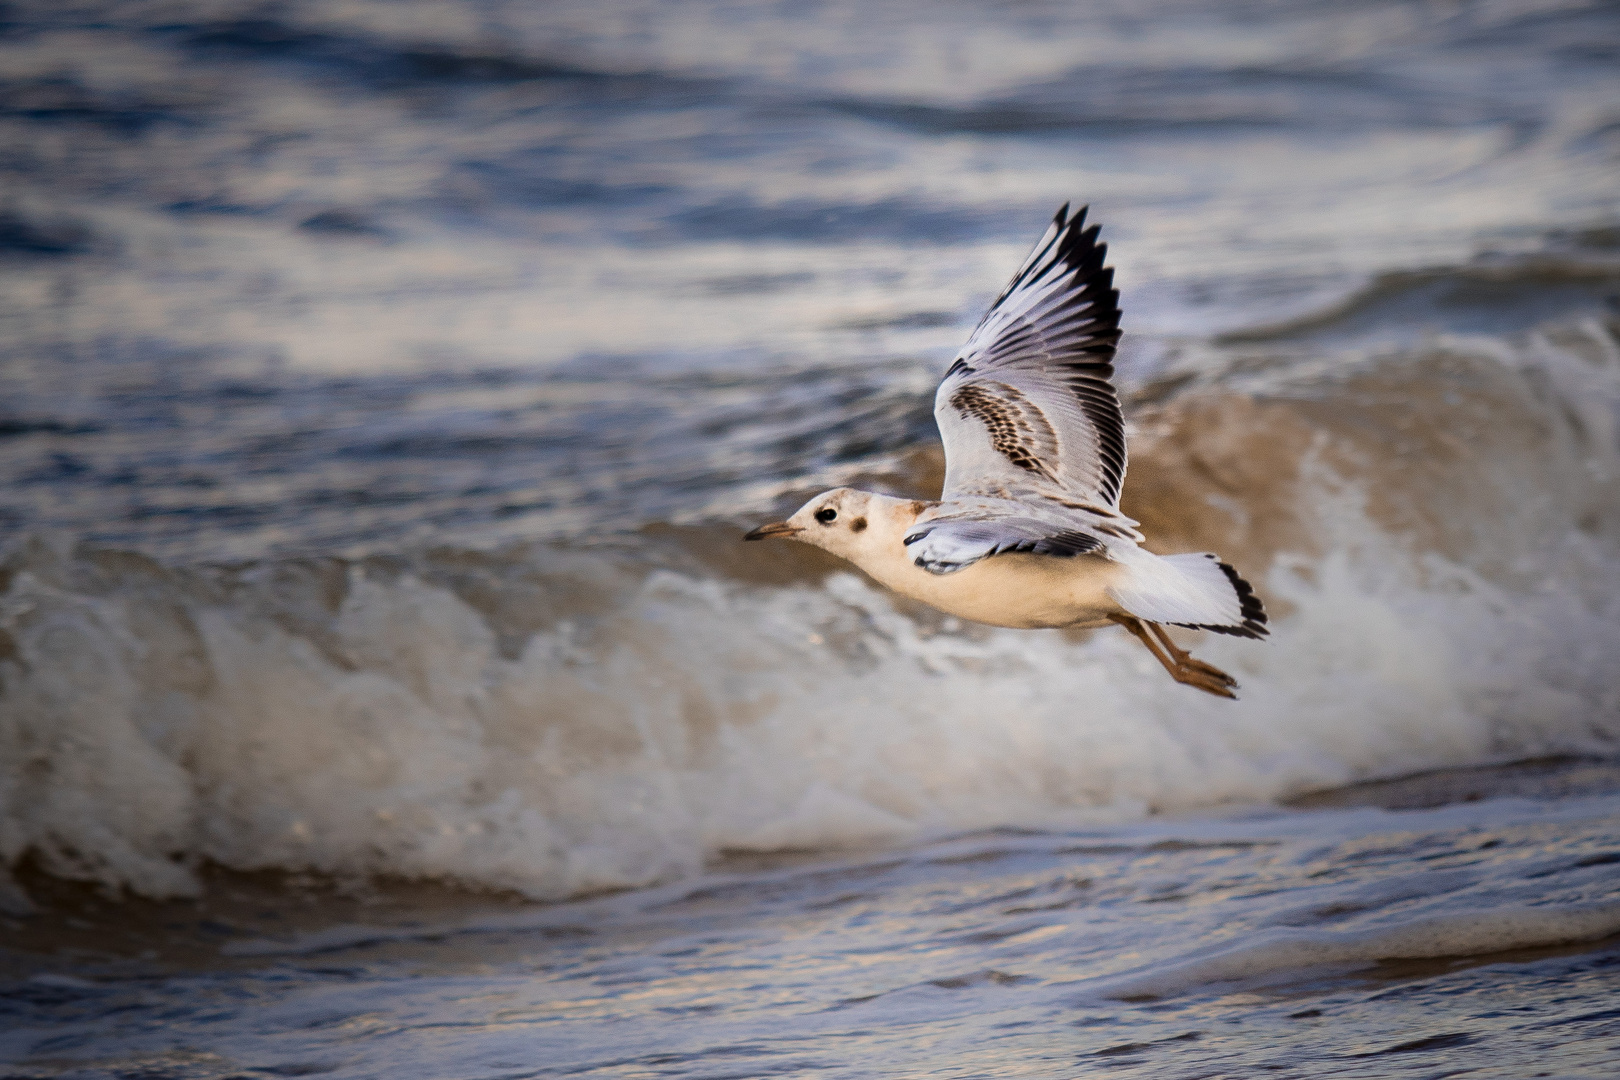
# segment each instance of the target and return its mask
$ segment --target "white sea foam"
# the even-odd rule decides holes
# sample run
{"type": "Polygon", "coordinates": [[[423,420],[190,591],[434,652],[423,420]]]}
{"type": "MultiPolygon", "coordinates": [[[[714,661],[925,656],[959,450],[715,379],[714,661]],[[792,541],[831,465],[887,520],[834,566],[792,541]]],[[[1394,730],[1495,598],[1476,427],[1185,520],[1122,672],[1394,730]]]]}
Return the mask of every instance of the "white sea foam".
{"type": "Polygon", "coordinates": [[[334,657],[249,610],[204,606],[193,613],[207,685],[194,693],[140,683],[157,645],[140,637],[142,598],[76,596],[24,572],[7,593],[19,655],[8,668],[6,854],[36,848],[59,869],[159,896],[187,891],[189,873],[175,857],[203,855],[228,865],[443,876],[550,896],[645,882],[690,869],[716,850],[822,846],[899,839],[923,830],[1048,819],[1086,810],[1111,816],[1230,800],[1257,800],[1366,777],[1522,754],[1594,749],[1618,733],[1602,698],[1602,665],[1617,643],[1610,612],[1573,613],[1563,599],[1509,597],[1453,568],[1440,591],[1407,592],[1416,571],[1395,561],[1369,566],[1340,551],[1320,562],[1310,583],[1283,566],[1270,591],[1297,606],[1267,646],[1210,641],[1203,651],[1245,681],[1242,704],[1200,699],[1167,681],[1119,634],[1074,645],[1057,634],[926,635],[871,587],[847,574],[818,587],[755,591],[658,571],[588,636],[568,624],[534,636],[517,660],[504,659],[477,613],[451,593],[408,577],[380,584],[357,572],[333,625],[342,651],[334,657]],[[1545,678],[1553,661],[1574,677],[1545,678]]]}

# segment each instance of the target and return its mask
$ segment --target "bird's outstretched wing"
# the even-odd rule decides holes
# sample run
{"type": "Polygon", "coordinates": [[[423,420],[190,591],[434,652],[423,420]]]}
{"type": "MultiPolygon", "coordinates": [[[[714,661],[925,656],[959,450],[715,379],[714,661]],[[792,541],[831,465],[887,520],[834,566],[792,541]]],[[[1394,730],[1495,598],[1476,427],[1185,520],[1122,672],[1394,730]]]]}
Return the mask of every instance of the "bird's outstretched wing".
{"type": "Polygon", "coordinates": [[[1080,501],[1116,507],[1127,464],[1122,412],[1111,381],[1120,314],[1112,269],[1104,265],[1107,247],[1097,241],[1099,226],[1083,228],[1086,207],[1070,217],[1066,204],[1021,268],[982,319],[949,369],[936,394],[935,415],[945,446],[947,467],[943,498],[946,502],[962,496],[1005,497],[1032,489],[1062,493],[1080,501]]]}
{"type": "Polygon", "coordinates": [[[947,457],[942,503],[921,515],[908,549],[918,564],[941,573],[1008,550],[1067,556],[1104,547],[1103,539],[1089,546],[1061,539],[1102,523],[1102,533],[1135,539],[1134,524],[1117,513],[1117,505],[1127,463],[1122,411],[1111,381],[1120,313],[1098,226],[1084,227],[1085,207],[1070,217],[1067,204],[1055,216],[1045,235],[977,326],[938,388],[934,409],[947,457]]]}

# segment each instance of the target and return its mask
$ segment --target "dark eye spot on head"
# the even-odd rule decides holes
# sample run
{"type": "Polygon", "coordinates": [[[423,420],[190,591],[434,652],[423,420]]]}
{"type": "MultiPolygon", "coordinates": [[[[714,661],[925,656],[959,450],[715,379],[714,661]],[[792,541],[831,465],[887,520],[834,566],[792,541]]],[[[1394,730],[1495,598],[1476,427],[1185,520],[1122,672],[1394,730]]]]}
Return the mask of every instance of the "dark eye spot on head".
{"type": "Polygon", "coordinates": [[[853,532],[859,533],[867,528],[867,521],[865,517],[858,517],[852,521],[850,527],[853,532]]]}
{"type": "Polygon", "coordinates": [[[837,509],[830,507],[825,507],[815,512],[814,516],[817,521],[823,524],[829,524],[837,518],[837,509]]]}

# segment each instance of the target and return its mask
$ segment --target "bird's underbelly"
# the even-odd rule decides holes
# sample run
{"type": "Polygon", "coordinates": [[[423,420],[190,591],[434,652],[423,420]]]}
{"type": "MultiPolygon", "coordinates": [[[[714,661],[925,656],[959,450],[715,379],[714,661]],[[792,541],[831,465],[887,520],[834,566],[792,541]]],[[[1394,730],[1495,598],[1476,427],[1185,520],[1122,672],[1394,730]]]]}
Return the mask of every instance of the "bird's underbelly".
{"type": "Polygon", "coordinates": [[[1107,586],[1125,570],[1117,563],[1094,554],[1069,557],[1011,554],[989,557],[951,574],[937,575],[913,566],[884,585],[954,616],[996,626],[1027,629],[1103,624],[1122,609],[1107,593],[1107,586]]]}

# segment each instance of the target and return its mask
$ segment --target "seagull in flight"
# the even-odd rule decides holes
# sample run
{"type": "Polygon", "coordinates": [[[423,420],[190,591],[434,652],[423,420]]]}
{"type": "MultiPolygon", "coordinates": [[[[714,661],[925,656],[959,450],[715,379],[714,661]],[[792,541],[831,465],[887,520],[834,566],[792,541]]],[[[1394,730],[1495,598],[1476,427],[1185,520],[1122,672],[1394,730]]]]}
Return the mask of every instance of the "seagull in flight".
{"type": "Polygon", "coordinates": [[[1101,627],[1116,622],[1138,638],[1177,682],[1233,699],[1236,680],[1173,644],[1164,623],[1260,640],[1268,633],[1264,608],[1248,583],[1214,553],[1157,556],[1142,548],[1138,524],[1118,510],[1127,457],[1121,406],[1111,380],[1121,312],[1097,224],[1085,228],[1086,207],[1071,216],[1065,203],[1034,250],[989,309],[947,371],[935,395],[935,414],[947,458],[941,500],[908,500],[843,487],[817,495],[786,520],[754,528],[743,539],[786,538],[820,547],[851,562],[889,589],[963,619],[1009,628],[1101,627]]]}

